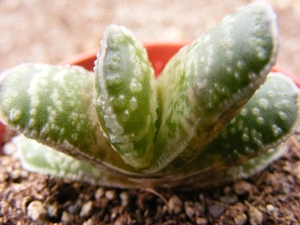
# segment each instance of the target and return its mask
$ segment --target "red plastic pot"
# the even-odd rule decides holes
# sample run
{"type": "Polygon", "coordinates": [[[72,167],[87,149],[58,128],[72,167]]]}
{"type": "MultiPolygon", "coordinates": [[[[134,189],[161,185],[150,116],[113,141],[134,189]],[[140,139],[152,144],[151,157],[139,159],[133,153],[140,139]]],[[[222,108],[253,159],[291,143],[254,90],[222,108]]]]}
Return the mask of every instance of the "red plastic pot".
{"type": "MultiPolygon", "coordinates": [[[[144,44],[145,47],[147,51],[149,59],[155,71],[156,76],[158,76],[165,65],[175,53],[177,53],[179,49],[189,43],[187,42],[184,42],[180,43],[157,43],[153,44],[149,43],[150,44],[144,44]]],[[[77,65],[82,66],[88,70],[92,71],[94,66],[94,62],[96,59],[96,55],[99,51],[99,49],[95,49],[88,52],[81,54],[78,55],[68,60],[62,62],[61,65],[77,65]]]]}
{"type": "MultiPolygon", "coordinates": [[[[147,51],[149,59],[155,71],[156,76],[158,76],[166,64],[174,54],[178,52],[178,50],[190,42],[181,42],[179,43],[145,43],[144,45],[147,51]]],[[[80,54],[68,60],[63,61],[60,65],[78,65],[83,67],[91,71],[92,71],[94,66],[94,62],[96,59],[96,55],[99,51],[99,49],[95,49],[88,52],[80,54]]],[[[300,78],[294,75],[278,66],[274,66],[270,71],[276,72],[280,72],[284,74],[294,80],[295,84],[300,88],[300,78]]]]}

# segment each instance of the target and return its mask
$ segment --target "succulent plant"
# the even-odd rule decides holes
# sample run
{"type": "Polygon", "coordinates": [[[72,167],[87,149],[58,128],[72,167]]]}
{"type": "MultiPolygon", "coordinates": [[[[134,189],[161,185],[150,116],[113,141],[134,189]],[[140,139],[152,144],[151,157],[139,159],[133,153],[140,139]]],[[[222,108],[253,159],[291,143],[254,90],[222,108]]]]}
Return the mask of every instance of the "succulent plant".
{"type": "Polygon", "coordinates": [[[143,46],[128,29],[115,25],[109,26],[105,31],[93,73],[77,66],[56,66],[40,64],[24,64],[3,72],[0,79],[0,118],[8,126],[23,134],[15,139],[22,165],[29,170],[110,186],[129,187],[167,187],[180,186],[192,188],[218,184],[240,178],[247,177],[264,168],[281,155],[284,149],[282,142],[294,132],[299,116],[299,90],[291,80],[279,73],[269,72],[275,63],[278,47],[278,35],[276,21],[276,16],[268,5],[261,3],[255,3],[243,8],[236,13],[228,16],[204,35],[179,51],[167,64],[157,80],[143,46]]]}

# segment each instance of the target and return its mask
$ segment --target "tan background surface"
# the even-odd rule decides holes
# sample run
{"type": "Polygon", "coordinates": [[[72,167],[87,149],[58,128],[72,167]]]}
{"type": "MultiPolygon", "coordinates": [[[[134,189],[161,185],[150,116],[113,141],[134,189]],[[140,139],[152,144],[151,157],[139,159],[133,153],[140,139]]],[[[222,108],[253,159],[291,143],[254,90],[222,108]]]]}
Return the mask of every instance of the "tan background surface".
{"type": "MultiPolygon", "coordinates": [[[[0,71],[24,62],[39,62],[55,64],[76,54],[98,47],[104,28],[113,23],[129,27],[141,41],[172,41],[191,40],[197,38],[220,20],[227,14],[234,12],[242,6],[254,1],[249,0],[226,0],[222,1],[216,0],[190,0],[186,1],[178,0],[93,0],[86,1],[74,0],[50,1],[42,0],[0,0],[0,71]]],[[[278,19],[280,34],[280,49],[278,59],[278,63],[286,69],[300,76],[300,0],[267,0],[273,7],[278,14],[278,19]]]]}

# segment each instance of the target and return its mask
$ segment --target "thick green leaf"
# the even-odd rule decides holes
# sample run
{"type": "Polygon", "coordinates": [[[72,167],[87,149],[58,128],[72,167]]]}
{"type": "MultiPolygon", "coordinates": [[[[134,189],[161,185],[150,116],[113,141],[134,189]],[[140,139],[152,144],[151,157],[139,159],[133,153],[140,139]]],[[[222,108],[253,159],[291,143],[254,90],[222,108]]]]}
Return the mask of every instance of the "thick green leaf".
{"type": "Polygon", "coordinates": [[[79,67],[66,67],[37,64],[24,64],[6,71],[1,75],[0,107],[0,114],[1,120],[7,125],[28,137],[66,153],[77,158],[85,160],[105,170],[111,168],[129,173],[134,170],[123,162],[123,161],[111,147],[108,141],[103,135],[99,127],[95,108],[93,104],[93,87],[94,75],[91,73],[79,67]]]}
{"type": "Polygon", "coordinates": [[[248,100],[264,80],[276,58],[278,45],[278,41],[275,15],[266,4],[252,4],[229,16],[204,35],[187,47],[183,48],[179,53],[168,62],[158,81],[158,93],[160,106],[159,123],[160,124],[155,145],[155,154],[152,167],[146,171],[153,173],[170,171],[183,166],[204,150],[207,146],[231,120],[248,100]]]}
{"type": "Polygon", "coordinates": [[[94,70],[96,75],[95,85],[96,105],[99,121],[104,132],[118,153],[126,163],[136,168],[144,168],[149,166],[152,159],[157,116],[156,112],[157,106],[156,83],[154,73],[147,56],[146,52],[141,43],[134,38],[130,31],[123,27],[112,25],[106,29],[101,45],[101,51],[96,61],[94,70]]]}
{"type": "Polygon", "coordinates": [[[298,124],[300,113],[299,109],[300,103],[299,104],[300,91],[291,79],[279,73],[269,73],[266,83],[262,85],[234,119],[227,125],[213,142],[197,157],[183,168],[179,173],[184,173],[178,176],[185,176],[195,174],[219,172],[231,167],[242,163],[252,158],[264,153],[268,150],[278,145],[289,137],[295,130],[298,124]]]}
{"type": "Polygon", "coordinates": [[[24,168],[30,171],[54,176],[78,181],[82,181],[94,184],[108,186],[130,187],[134,187],[137,185],[130,181],[124,176],[119,176],[113,173],[104,172],[92,166],[91,164],[78,160],[63,153],[55,150],[45,145],[43,145],[33,140],[27,138],[22,135],[19,135],[13,139],[13,143],[15,143],[17,147],[18,151],[18,155],[22,164],[23,168],[24,168]]]}

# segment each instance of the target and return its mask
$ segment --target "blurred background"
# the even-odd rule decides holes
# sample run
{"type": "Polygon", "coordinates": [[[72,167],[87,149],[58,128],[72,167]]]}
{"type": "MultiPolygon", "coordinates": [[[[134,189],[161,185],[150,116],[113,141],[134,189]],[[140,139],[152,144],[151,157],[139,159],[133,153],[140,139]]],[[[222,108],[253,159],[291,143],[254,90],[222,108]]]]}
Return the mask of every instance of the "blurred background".
{"type": "MultiPolygon", "coordinates": [[[[213,26],[225,16],[254,1],[248,0],[226,0],[222,1],[216,0],[205,1],[193,0],[186,1],[178,0],[88,0],[63,0],[59,1],[31,0],[0,0],[0,72],[23,62],[38,62],[56,64],[79,53],[93,49],[98,48],[104,30],[108,25],[113,23],[130,28],[141,41],[172,42],[195,39],[213,26]]],[[[280,46],[277,64],[300,77],[300,0],[265,0],[277,11],[280,36],[280,46]]]]}

